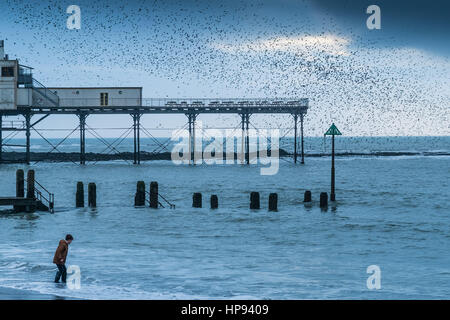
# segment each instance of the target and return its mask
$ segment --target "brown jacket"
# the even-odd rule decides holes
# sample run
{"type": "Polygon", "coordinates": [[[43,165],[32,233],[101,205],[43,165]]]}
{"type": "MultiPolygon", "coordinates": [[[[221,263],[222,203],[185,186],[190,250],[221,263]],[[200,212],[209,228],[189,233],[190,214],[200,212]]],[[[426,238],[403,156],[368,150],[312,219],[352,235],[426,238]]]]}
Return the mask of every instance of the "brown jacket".
{"type": "Polygon", "coordinates": [[[53,261],[53,263],[58,264],[65,264],[66,259],[68,252],[68,245],[66,241],[64,240],[60,240],[58,247],[56,250],[53,261]],[[62,262],[61,260],[62,258],[62,262]]]}

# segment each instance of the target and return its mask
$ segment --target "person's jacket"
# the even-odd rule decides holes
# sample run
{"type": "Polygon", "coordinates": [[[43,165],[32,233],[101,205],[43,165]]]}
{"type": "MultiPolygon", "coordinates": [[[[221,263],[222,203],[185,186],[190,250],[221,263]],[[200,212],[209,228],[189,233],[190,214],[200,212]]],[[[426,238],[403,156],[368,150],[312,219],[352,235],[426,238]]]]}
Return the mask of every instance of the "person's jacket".
{"type": "Polygon", "coordinates": [[[60,240],[58,247],[56,250],[53,261],[53,263],[58,264],[65,264],[67,255],[68,253],[68,245],[66,241],[64,240],[60,240]],[[61,260],[62,258],[62,262],[61,260]]]}

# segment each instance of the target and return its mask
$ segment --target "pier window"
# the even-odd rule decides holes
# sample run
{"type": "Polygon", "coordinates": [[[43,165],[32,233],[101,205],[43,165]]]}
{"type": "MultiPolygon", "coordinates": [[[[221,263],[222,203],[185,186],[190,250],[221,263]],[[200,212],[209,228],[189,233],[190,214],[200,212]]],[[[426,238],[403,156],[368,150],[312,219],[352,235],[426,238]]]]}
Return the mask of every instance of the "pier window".
{"type": "Polygon", "coordinates": [[[108,106],[108,93],[100,93],[100,100],[101,100],[100,102],[101,106],[108,106]]]}
{"type": "Polygon", "coordinates": [[[2,67],[1,70],[1,76],[4,77],[14,77],[14,67],[2,67]]]}

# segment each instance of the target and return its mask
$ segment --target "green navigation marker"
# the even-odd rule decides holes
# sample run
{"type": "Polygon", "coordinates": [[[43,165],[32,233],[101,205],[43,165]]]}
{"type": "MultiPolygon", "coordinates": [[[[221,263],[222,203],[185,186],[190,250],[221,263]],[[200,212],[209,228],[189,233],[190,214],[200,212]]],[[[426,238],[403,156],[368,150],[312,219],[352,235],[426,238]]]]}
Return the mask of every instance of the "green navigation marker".
{"type": "Polygon", "coordinates": [[[335,125],[334,122],[324,135],[342,135],[342,134],[339,130],[335,125]]]}
{"type": "Polygon", "coordinates": [[[335,168],[334,164],[335,152],[335,143],[334,139],[335,135],[343,135],[335,125],[333,122],[331,126],[324,135],[331,135],[332,137],[332,156],[331,177],[331,190],[330,199],[331,201],[335,201],[335,168]]]}

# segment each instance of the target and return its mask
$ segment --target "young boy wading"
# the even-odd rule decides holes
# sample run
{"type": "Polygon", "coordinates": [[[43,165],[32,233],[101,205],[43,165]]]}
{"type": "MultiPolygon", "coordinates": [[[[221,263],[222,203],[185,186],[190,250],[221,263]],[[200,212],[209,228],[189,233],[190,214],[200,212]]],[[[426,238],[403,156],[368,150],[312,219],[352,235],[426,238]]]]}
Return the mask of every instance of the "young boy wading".
{"type": "Polygon", "coordinates": [[[72,235],[68,234],[67,234],[65,238],[65,240],[60,240],[59,244],[54,256],[53,263],[55,263],[58,268],[55,279],[55,283],[58,283],[60,278],[62,278],[62,282],[66,284],[66,277],[67,273],[65,264],[67,255],[68,253],[68,248],[73,239],[72,235]]]}

